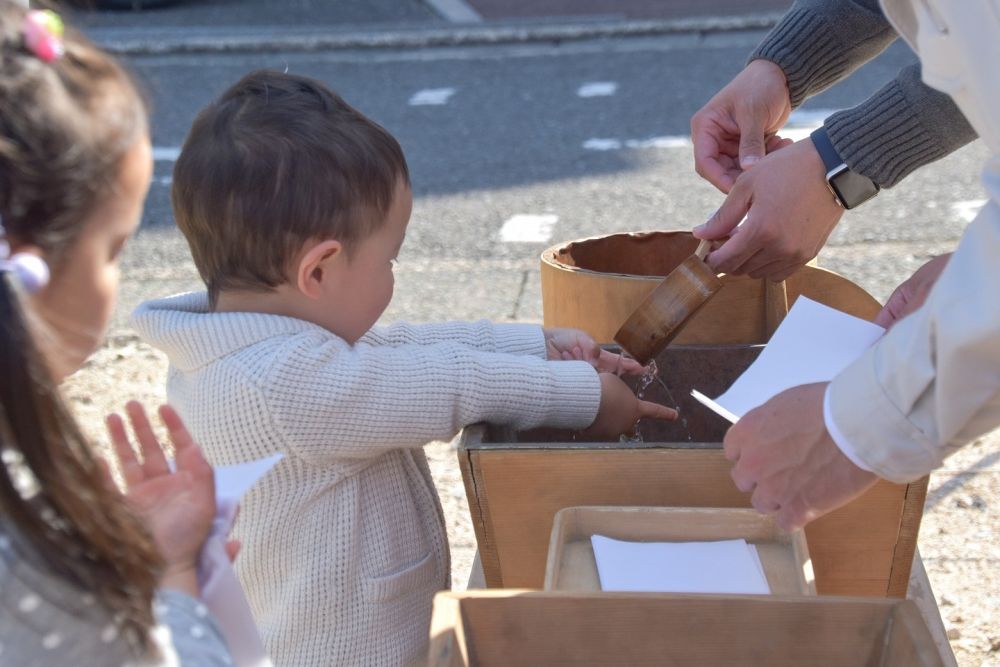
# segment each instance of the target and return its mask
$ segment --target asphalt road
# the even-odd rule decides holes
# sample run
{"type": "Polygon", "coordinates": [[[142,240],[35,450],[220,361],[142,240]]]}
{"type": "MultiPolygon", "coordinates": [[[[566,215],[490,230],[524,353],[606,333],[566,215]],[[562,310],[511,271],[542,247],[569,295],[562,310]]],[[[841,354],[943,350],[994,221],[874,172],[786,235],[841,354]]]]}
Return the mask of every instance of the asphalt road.
{"type": "MultiPolygon", "coordinates": [[[[122,330],[128,312],[141,299],[200,286],[182,239],[173,226],[169,205],[169,183],[174,157],[196,112],[250,69],[269,67],[319,77],[399,137],[410,164],[417,202],[397,273],[397,295],[385,318],[424,321],[446,318],[541,319],[537,256],[547,245],[586,236],[641,229],[690,229],[718,206],[722,196],[694,173],[690,147],[685,144],[690,116],[738,71],[762,32],[596,40],[584,42],[392,51],[143,56],[128,59],[152,98],[154,143],[159,158],[142,228],[126,253],[122,302],[114,328],[122,330]],[[520,232],[507,222],[515,215],[535,215],[520,232]]],[[[981,194],[976,175],[986,152],[975,144],[930,167],[844,219],[820,262],[849,276],[882,299],[929,255],[953,247],[981,194]]],[[[828,110],[845,107],[863,99],[914,57],[903,45],[896,45],[842,84],[809,101],[804,109],[818,111],[818,118],[797,117],[807,128],[828,110]]]]}

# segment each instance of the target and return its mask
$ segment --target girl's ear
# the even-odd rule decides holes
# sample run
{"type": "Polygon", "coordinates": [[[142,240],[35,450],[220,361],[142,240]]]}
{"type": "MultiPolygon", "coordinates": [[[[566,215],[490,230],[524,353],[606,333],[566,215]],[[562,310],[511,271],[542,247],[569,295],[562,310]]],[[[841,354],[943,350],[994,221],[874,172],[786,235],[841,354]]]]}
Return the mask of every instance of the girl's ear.
{"type": "Polygon", "coordinates": [[[341,242],[334,240],[327,240],[315,244],[306,251],[299,262],[296,275],[296,285],[299,291],[311,299],[316,299],[321,296],[324,286],[324,281],[329,282],[331,277],[332,262],[344,258],[344,250],[341,242]]]}

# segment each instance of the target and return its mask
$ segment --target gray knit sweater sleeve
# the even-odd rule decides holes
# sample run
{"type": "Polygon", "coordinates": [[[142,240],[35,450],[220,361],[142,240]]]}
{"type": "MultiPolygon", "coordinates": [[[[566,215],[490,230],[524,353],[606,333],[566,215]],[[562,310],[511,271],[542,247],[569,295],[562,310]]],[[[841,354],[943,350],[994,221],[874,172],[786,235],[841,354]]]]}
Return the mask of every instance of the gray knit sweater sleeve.
{"type": "MultiPolygon", "coordinates": [[[[832,142],[840,155],[853,170],[870,178],[883,187],[892,187],[914,170],[946,155],[976,138],[975,132],[949,97],[926,86],[921,80],[919,64],[902,69],[896,78],[858,106],[834,114],[824,122],[832,142]]],[[[798,0],[749,58],[775,62],[785,73],[793,108],[845,77],[883,50],[897,38],[876,0],[798,0]]]]}

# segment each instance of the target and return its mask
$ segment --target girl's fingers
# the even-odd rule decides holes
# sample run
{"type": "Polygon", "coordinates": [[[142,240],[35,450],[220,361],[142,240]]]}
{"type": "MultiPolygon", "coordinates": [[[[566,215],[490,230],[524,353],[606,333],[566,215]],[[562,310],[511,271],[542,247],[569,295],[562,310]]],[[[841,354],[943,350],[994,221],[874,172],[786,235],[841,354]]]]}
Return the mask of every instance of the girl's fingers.
{"type": "Polygon", "coordinates": [[[239,552],[242,545],[239,541],[235,540],[228,540],[225,545],[225,550],[230,562],[234,562],[239,552]]]}
{"type": "Polygon", "coordinates": [[[178,471],[185,470],[189,472],[201,483],[210,485],[212,493],[214,498],[214,471],[205,458],[200,448],[192,437],[179,416],[173,408],[167,405],[159,407],[159,414],[167,430],[172,443],[174,445],[175,459],[178,471]]]}
{"type": "Polygon", "coordinates": [[[115,454],[118,459],[123,477],[127,488],[142,482],[145,477],[142,466],[138,461],[127,435],[123,419],[117,414],[112,414],[107,416],[105,421],[113,446],[115,454]]]}
{"type": "Polygon", "coordinates": [[[152,477],[169,474],[170,470],[165,456],[142,405],[136,401],[130,401],[126,406],[132,427],[138,441],[143,458],[142,468],[146,477],[152,477]]]}
{"type": "Polygon", "coordinates": [[[106,488],[116,492],[120,492],[111,471],[111,465],[108,460],[103,457],[99,456],[95,459],[103,482],[106,488]]]}

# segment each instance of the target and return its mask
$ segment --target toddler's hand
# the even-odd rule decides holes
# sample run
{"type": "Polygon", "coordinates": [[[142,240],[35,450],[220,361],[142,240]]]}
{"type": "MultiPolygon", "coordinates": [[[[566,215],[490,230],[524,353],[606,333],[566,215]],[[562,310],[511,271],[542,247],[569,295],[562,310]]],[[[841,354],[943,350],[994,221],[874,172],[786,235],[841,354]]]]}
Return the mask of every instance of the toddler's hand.
{"type": "Polygon", "coordinates": [[[583,432],[587,435],[599,437],[617,437],[625,433],[631,433],[637,421],[646,417],[658,419],[674,420],[679,415],[675,409],[655,403],[638,399],[633,392],[618,376],[608,373],[600,373],[601,401],[597,416],[592,424],[583,432]]]}
{"type": "MultiPolygon", "coordinates": [[[[130,442],[122,418],[115,413],[107,417],[106,422],[126,485],[126,499],[147,526],[164,560],[166,568],[160,586],[182,590],[195,597],[199,596],[196,566],[202,546],[209,533],[216,511],[214,473],[174,410],[168,406],[161,406],[159,413],[174,447],[176,472],[171,472],[162,448],[141,405],[134,401],[127,403],[126,409],[142,455],[141,464],[130,442]]],[[[236,545],[227,545],[230,557],[235,557],[236,545]]]]}
{"type": "Polygon", "coordinates": [[[587,361],[599,371],[611,373],[642,374],[644,367],[636,361],[603,349],[587,334],[581,330],[569,328],[545,328],[544,333],[549,360],[580,360],[587,361]]]}

